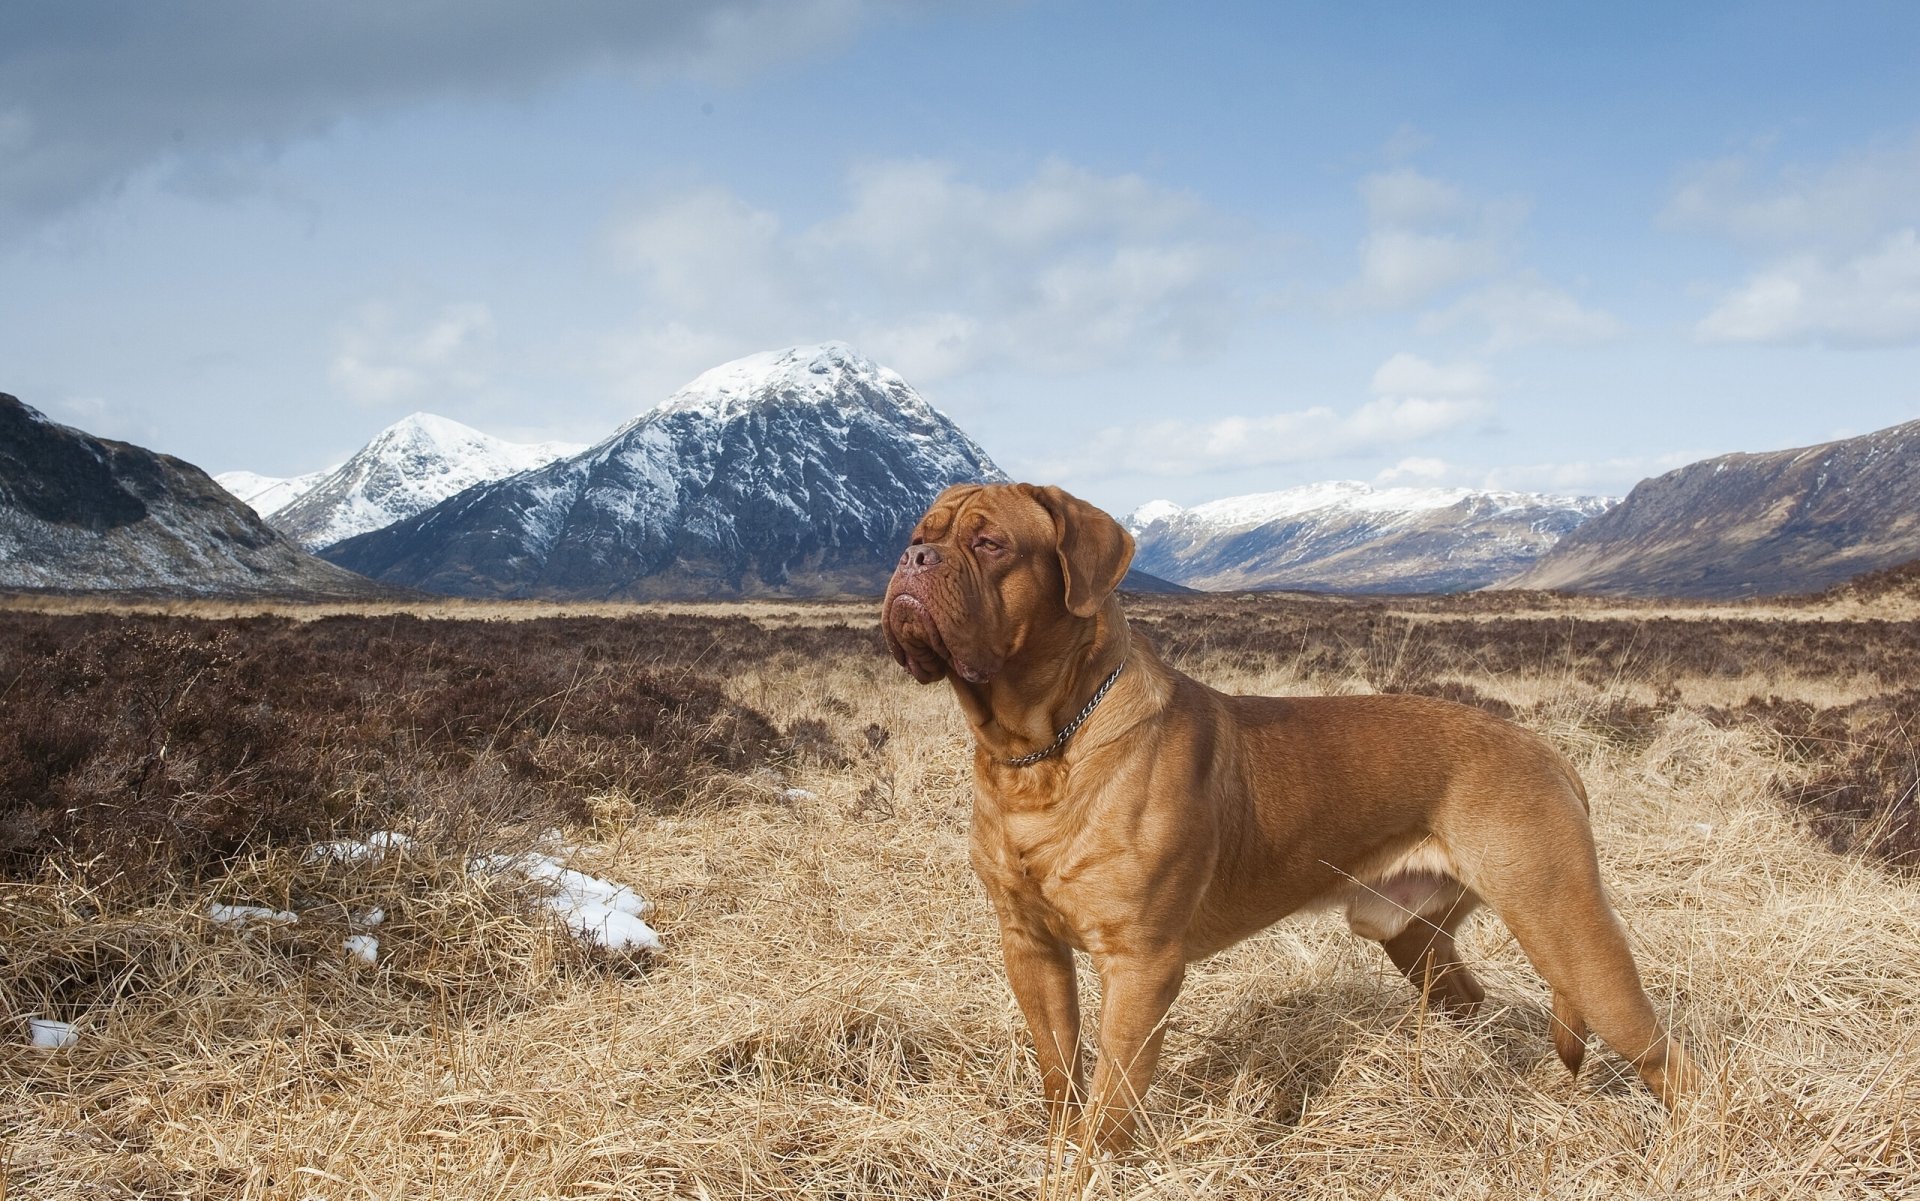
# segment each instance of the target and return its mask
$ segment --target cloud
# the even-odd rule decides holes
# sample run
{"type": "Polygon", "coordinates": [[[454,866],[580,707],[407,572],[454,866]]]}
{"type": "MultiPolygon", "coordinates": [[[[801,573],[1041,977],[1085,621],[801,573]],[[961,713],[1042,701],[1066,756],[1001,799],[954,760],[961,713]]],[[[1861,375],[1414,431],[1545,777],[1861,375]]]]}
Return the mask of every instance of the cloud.
{"type": "Polygon", "coordinates": [[[1393,355],[1376,370],[1372,379],[1372,388],[1376,395],[1440,395],[1445,396],[1482,395],[1490,389],[1491,381],[1484,369],[1473,363],[1438,365],[1410,353],[1401,352],[1393,355]]]}
{"type": "Polygon", "coordinates": [[[1482,483],[1485,488],[1581,495],[1623,495],[1639,482],[1714,455],[1714,451],[1680,451],[1641,456],[1504,466],[1488,470],[1482,483]]]}
{"type": "Polygon", "coordinates": [[[1119,361],[1177,357],[1225,335],[1242,271],[1257,249],[1244,229],[1191,196],[1131,175],[1100,175],[1057,159],[1044,162],[1028,177],[998,188],[964,178],[950,164],[921,160],[868,163],[848,175],[844,206],[811,226],[794,229],[726,189],[709,187],[662,198],[624,217],[611,234],[618,256],[646,286],[639,341],[658,326],[677,322],[688,345],[720,344],[740,351],[843,335],[913,379],[925,381],[999,364],[1053,373],[1119,361]]]}
{"type": "Polygon", "coordinates": [[[1920,134],[1906,140],[1857,150],[1819,168],[1796,164],[1781,165],[1769,175],[1754,155],[1739,155],[1694,165],[1680,177],[1661,217],[1667,228],[1713,233],[1746,244],[1775,249],[1821,249],[1836,253],[1857,252],[1881,240],[1890,229],[1920,224],[1920,134]]]}
{"type": "Polygon", "coordinates": [[[424,323],[404,326],[391,306],[379,302],[362,306],[338,332],[336,352],[328,370],[332,382],[354,402],[370,405],[409,403],[449,391],[471,392],[485,386],[493,326],[491,312],[485,304],[468,302],[448,305],[424,323]]]}
{"type": "Polygon", "coordinates": [[[1491,386],[1483,372],[1468,363],[1442,367],[1403,353],[1388,360],[1374,374],[1375,398],[1343,413],[1325,405],[1262,415],[1232,416],[1205,422],[1171,420],[1098,430],[1073,457],[1044,464],[1044,474],[1073,479],[1095,479],[1124,474],[1167,476],[1194,475],[1381,454],[1466,427],[1492,415],[1493,405],[1482,397],[1468,394],[1470,385],[1491,386]],[[1420,384],[1449,395],[1408,395],[1387,390],[1420,384]]]}
{"type": "Polygon", "coordinates": [[[1585,306],[1567,292],[1549,284],[1526,272],[1479,287],[1446,307],[1423,313],[1416,328],[1423,336],[1463,326],[1485,329],[1487,350],[1497,352],[1540,343],[1577,344],[1605,341],[1620,336],[1625,326],[1608,312],[1585,306]]]}
{"type": "Polygon", "coordinates": [[[1437,482],[1453,474],[1454,470],[1445,460],[1433,457],[1412,456],[1402,459],[1393,466],[1378,472],[1374,478],[1377,483],[1390,484],[1414,481],[1429,483],[1437,482]]]}
{"type": "Polygon", "coordinates": [[[1359,186],[1372,222],[1384,226],[1418,226],[1467,220],[1475,216],[1475,208],[1457,187],[1408,167],[1367,176],[1359,186]]]}
{"type": "Polygon", "coordinates": [[[506,0],[465,0],[457,6],[375,0],[331,0],[323,4],[261,4],[248,0],[209,0],[184,6],[129,0],[10,0],[0,7],[0,233],[49,218],[159,165],[214,179],[293,142],[322,134],[340,120],[447,96],[518,97],[571,75],[591,71],[736,77],[844,38],[880,0],[577,0],[559,12],[506,0]]]}
{"type": "Polygon", "coordinates": [[[1838,260],[1812,252],[1774,262],[1728,293],[1696,327],[1696,334],[1705,341],[1889,346],[1920,342],[1920,238],[1911,226],[1895,232],[1871,250],[1838,260]]]}
{"type": "Polygon", "coordinates": [[[1527,205],[1515,199],[1476,201],[1456,185],[1405,166],[1362,178],[1359,187],[1369,225],[1359,247],[1359,274],[1331,296],[1334,310],[1408,310],[1446,300],[1443,306],[1422,311],[1415,328],[1427,335],[1460,328],[1485,331],[1485,350],[1498,352],[1536,343],[1580,343],[1617,337],[1622,324],[1608,313],[1583,304],[1520,263],[1519,240],[1527,219],[1527,205]]]}
{"type": "Polygon", "coordinates": [[[1677,184],[1662,219],[1671,228],[1706,232],[1757,251],[1757,265],[1738,283],[1721,289],[1712,308],[1694,327],[1701,341],[1870,347],[1920,344],[1920,134],[1916,137],[1857,150],[1823,165],[1786,164],[1767,172],[1754,156],[1736,156],[1693,167],[1677,184]]]}
{"type": "Polygon", "coordinates": [[[1335,308],[1402,309],[1415,306],[1451,288],[1501,272],[1509,256],[1507,246],[1524,217],[1524,207],[1512,202],[1474,203],[1454,185],[1404,166],[1365,177],[1358,186],[1368,213],[1368,229],[1361,242],[1359,276],[1334,295],[1335,308]]]}

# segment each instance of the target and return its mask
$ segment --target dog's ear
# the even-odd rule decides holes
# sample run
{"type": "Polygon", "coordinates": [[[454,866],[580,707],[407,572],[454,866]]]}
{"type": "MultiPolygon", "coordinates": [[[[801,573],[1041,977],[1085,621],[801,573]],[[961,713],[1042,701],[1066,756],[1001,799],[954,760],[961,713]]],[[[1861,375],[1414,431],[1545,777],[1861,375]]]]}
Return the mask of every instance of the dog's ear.
{"type": "Polygon", "coordinates": [[[1134,552],[1133,537],[1107,513],[1057,487],[1022,484],[1019,488],[1047,510],[1053,522],[1058,553],[1065,582],[1065,603],[1069,611],[1080,618],[1096,614],[1125,576],[1134,552]]]}

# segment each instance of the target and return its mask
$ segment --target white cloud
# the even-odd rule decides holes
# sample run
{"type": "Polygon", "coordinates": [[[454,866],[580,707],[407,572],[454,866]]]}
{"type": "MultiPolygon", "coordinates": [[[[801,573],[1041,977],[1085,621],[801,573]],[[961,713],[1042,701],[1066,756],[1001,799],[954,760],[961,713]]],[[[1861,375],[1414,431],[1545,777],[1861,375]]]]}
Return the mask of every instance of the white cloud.
{"type": "MultiPolygon", "coordinates": [[[[1465,427],[1492,415],[1493,405],[1473,392],[1492,387],[1484,372],[1470,363],[1441,366],[1401,353],[1386,361],[1374,374],[1375,398],[1344,413],[1324,405],[1263,415],[1232,416],[1205,422],[1169,420],[1099,430],[1070,457],[1042,464],[1043,474],[1061,478],[1095,479],[1124,474],[1179,476],[1271,467],[1309,461],[1378,455],[1465,427]],[[1401,392],[1409,387],[1425,391],[1426,395],[1401,392]]],[[[1405,465],[1423,461],[1409,456],[1405,465]]]]}
{"type": "Polygon", "coordinates": [[[1406,310],[1441,300],[1445,306],[1422,312],[1416,327],[1424,335],[1460,328],[1485,331],[1485,351],[1498,352],[1530,344],[1591,342],[1617,336],[1622,324],[1608,313],[1584,305],[1519,262],[1518,243],[1527,218],[1527,205],[1517,200],[1476,201],[1453,184],[1404,166],[1366,176],[1358,185],[1368,215],[1368,229],[1359,246],[1359,274],[1331,296],[1334,310],[1406,310]]]}
{"type": "Polygon", "coordinates": [[[1500,253],[1489,240],[1450,233],[1436,233],[1393,227],[1370,231],[1361,245],[1361,277],[1348,293],[1364,307],[1407,308],[1451,287],[1492,273],[1500,267],[1500,253]]]}
{"type": "Polygon", "coordinates": [[[1868,146],[1823,165],[1787,164],[1767,173],[1754,156],[1737,156],[1696,166],[1678,183],[1662,218],[1670,228],[1704,231],[1759,250],[1761,259],[1740,283],[1722,289],[1710,312],[1695,325],[1695,334],[1704,341],[1845,346],[1883,346],[1920,344],[1920,143],[1920,135],[1902,142],[1868,146]]]}
{"type": "MultiPolygon", "coordinates": [[[[735,353],[829,336],[855,337],[863,349],[922,382],[997,363],[1038,371],[1068,371],[1095,364],[1177,357],[1224,334],[1239,273],[1254,250],[1245,231],[1192,197],[1132,175],[1102,176],[1054,159],[1008,187],[993,187],[964,179],[947,163],[910,160],[867,164],[849,175],[846,207],[809,227],[793,229],[724,188],[705,188],[664,199],[626,217],[612,235],[616,252],[647,281],[647,313],[640,341],[656,326],[677,322],[693,335],[679,340],[724,345],[735,353]]],[[[658,387],[651,376],[635,386],[658,387]]]]}
{"type": "Polygon", "coordinates": [[[1634,484],[1718,453],[1713,451],[1682,452],[1650,455],[1505,466],[1491,469],[1486,474],[1482,485],[1486,488],[1566,494],[1624,495],[1634,484]]]}
{"type": "Polygon", "coordinates": [[[1491,406],[1480,400],[1382,397],[1342,415],[1327,405],[1258,416],[1234,416],[1207,422],[1164,421],[1102,430],[1091,436],[1077,455],[1045,464],[1045,475],[1086,480],[1124,474],[1167,476],[1195,475],[1375,454],[1461,428],[1490,414],[1491,406]]]}
{"type": "Polygon", "coordinates": [[[1490,389],[1491,381],[1485,370],[1477,364],[1467,362],[1439,365],[1405,351],[1393,355],[1376,369],[1372,381],[1372,388],[1376,395],[1440,395],[1445,396],[1482,395],[1490,389]]]}
{"type": "Polygon", "coordinates": [[[1791,249],[1819,248],[1838,253],[1860,250],[1882,239],[1889,229],[1920,223],[1920,135],[1903,142],[1877,146],[1854,152],[1820,168],[1786,164],[1764,179],[1762,165],[1751,155],[1734,156],[1696,165],[1681,177],[1661,217],[1669,228],[1714,232],[1748,244],[1791,249]]]}
{"type": "Polygon", "coordinates": [[[1453,474],[1453,469],[1445,460],[1433,457],[1411,456],[1402,459],[1396,464],[1377,473],[1374,482],[1385,484],[1409,482],[1435,483],[1453,474]]]}
{"type": "Polygon", "coordinates": [[[1474,217],[1475,208],[1457,187],[1408,167],[1369,175],[1360,185],[1372,221],[1375,225],[1420,227],[1439,222],[1463,221],[1474,217]]]}
{"type": "Polygon", "coordinates": [[[1728,293],[1696,327],[1696,334],[1706,341],[1780,343],[1818,342],[1839,345],[1883,346],[1908,344],[1920,340],[1920,240],[1912,227],[1897,231],[1869,251],[1839,259],[1816,253],[1803,253],[1774,262],[1728,293]]]}
{"type": "Polygon", "coordinates": [[[1334,296],[1336,308],[1397,309],[1414,306],[1445,290],[1499,272],[1506,258],[1504,246],[1524,212],[1511,202],[1485,204],[1473,202],[1455,185],[1404,166],[1366,176],[1358,186],[1368,214],[1368,229],[1360,244],[1359,275],[1334,296]]]}
{"type": "Polygon", "coordinates": [[[778,216],[755,208],[725,188],[705,187],[670,197],[624,221],[613,235],[614,248],[624,262],[644,275],[655,300],[673,311],[694,315],[757,313],[804,302],[804,269],[782,231],[778,216]]]}
{"type": "Polygon", "coordinates": [[[1462,326],[1479,326],[1486,331],[1486,350],[1497,352],[1539,343],[1576,344],[1606,341],[1622,334],[1623,323],[1605,311],[1583,305],[1569,293],[1524,273],[1479,287],[1446,307],[1423,314],[1416,327],[1421,334],[1431,334],[1462,326]]]}
{"type": "Polygon", "coordinates": [[[415,401],[439,391],[456,390],[469,392],[484,386],[488,377],[486,365],[494,325],[489,307],[476,301],[450,304],[422,324],[404,325],[391,305],[377,302],[362,306],[338,332],[336,350],[329,372],[332,382],[358,404],[381,405],[415,401]]]}

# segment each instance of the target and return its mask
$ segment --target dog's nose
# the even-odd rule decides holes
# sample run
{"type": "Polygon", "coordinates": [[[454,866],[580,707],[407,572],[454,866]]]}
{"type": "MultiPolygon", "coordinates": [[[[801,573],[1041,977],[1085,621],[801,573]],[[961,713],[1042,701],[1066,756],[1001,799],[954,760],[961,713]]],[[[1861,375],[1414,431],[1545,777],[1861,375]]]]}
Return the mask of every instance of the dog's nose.
{"type": "Polygon", "coordinates": [[[942,559],[939,551],[935,547],[926,545],[911,545],[903,554],[900,561],[900,570],[909,573],[914,573],[926,570],[940,563],[942,559]]]}

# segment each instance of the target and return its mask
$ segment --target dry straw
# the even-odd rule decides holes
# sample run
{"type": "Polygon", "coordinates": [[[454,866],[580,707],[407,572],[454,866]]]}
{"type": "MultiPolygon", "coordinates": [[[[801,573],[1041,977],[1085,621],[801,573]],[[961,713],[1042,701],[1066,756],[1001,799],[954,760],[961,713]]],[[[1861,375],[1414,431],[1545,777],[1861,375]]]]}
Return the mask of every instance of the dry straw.
{"type": "MultiPolygon", "coordinates": [[[[1920,1196],[1913,1109],[1920,1082],[1920,887],[1864,860],[1837,856],[1798,826],[1777,797],[1805,766],[1762,728],[1711,722],[1683,699],[1627,734],[1609,715],[1672,684],[1623,671],[1595,686],[1547,658],[1529,675],[1447,670],[1557,740],[1588,779],[1605,870],[1653,994],[1720,1072],[1710,1093],[1670,1121],[1617,1057],[1599,1049],[1571,1081],[1550,1050],[1545,989],[1495,918],[1476,917],[1462,945],[1494,1002],[1469,1023],[1427,1014],[1381,952],[1325,918],[1280,926],[1194,969],[1173,1017],[1145,1150],[1127,1161],[1083,1164],[1048,1129],[986,905],[966,866],[969,753],[945,691],[916,688],[864,646],[823,660],[781,652],[731,674],[730,693],[783,726],[824,719],[846,746],[848,766],[794,761],[775,776],[729,780],[665,810],[640,797],[599,796],[569,836],[590,868],[654,898],[669,950],[652,962],[593,955],[543,920],[509,880],[465,869],[475,850],[512,849],[538,832],[423,822],[417,852],[371,863],[304,862],[292,847],[259,850],[216,880],[115,908],[55,870],[0,893],[0,1002],[77,1025],[79,1045],[56,1053],[29,1048],[23,1020],[0,1048],[0,1125],[9,1197],[694,1198],[1162,1197],[1167,1198],[1770,1198],[1920,1196]],[[205,920],[210,899],[297,908],[297,926],[236,932],[205,920]],[[356,910],[387,910],[373,967],[339,953],[356,910]]],[[[1292,669],[1298,650],[1182,650],[1187,667],[1229,690],[1364,690],[1420,652],[1417,637],[1384,637],[1341,676],[1292,669]]],[[[1754,663],[1775,690],[1791,665],[1754,663]]]]}

